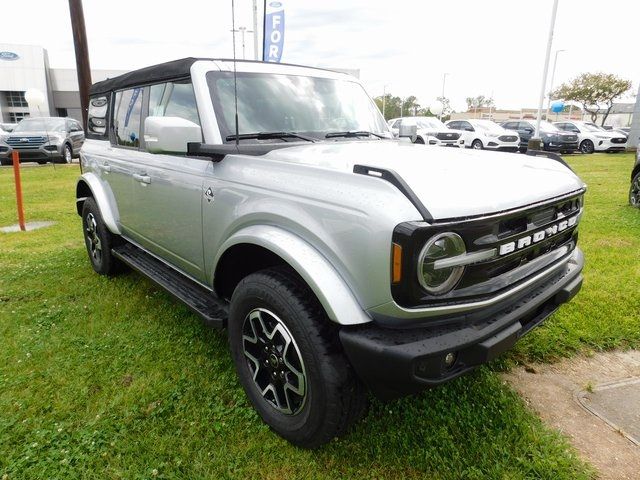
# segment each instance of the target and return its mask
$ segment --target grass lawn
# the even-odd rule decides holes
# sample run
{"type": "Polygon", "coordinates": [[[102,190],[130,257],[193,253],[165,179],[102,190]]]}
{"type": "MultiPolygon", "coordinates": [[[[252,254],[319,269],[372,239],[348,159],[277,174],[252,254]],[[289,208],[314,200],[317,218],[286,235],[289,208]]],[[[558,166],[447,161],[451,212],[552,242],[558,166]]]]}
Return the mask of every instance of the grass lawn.
{"type": "MultiPolygon", "coordinates": [[[[632,160],[630,155],[572,156],[569,161],[589,185],[580,241],[587,257],[584,289],[577,299],[529,336],[502,362],[420,395],[385,404],[373,400],[369,416],[349,435],[313,452],[297,449],[270,432],[250,407],[236,379],[223,333],[206,330],[195,315],[134,272],[110,280],[94,274],[86,257],[74,204],[74,182],[79,172],[77,165],[22,169],[27,220],[55,220],[55,226],[28,233],[0,234],[0,479],[91,478],[101,479],[196,478],[447,478],[559,479],[592,478],[593,474],[558,433],[546,428],[494,371],[517,361],[544,360],[601,349],[637,346],[640,341],[640,261],[640,213],[625,205],[632,160]]],[[[0,169],[0,226],[15,223],[13,179],[11,169],[0,169]]]]}

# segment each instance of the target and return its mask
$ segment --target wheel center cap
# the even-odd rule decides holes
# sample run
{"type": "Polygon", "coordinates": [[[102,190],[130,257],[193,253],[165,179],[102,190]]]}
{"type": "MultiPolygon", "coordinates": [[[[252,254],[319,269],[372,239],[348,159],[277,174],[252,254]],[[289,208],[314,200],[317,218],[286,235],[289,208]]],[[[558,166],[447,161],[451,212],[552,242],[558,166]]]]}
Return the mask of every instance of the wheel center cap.
{"type": "Polygon", "coordinates": [[[278,358],[275,354],[271,353],[269,357],[269,362],[272,367],[277,367],[278,363],[278,358]]]}

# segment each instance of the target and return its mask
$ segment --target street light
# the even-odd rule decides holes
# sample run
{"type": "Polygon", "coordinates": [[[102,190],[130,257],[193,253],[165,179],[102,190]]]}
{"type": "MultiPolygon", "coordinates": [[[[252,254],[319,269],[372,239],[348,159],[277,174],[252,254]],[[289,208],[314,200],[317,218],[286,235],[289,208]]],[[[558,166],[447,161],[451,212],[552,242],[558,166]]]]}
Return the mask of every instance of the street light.
{"type": "Polygon", "coordinates": [[[234,36],[236,32],[241,32],[242,34],[242,45],[243,59],[246,59],[245,52],[245,33],[256,33],[252,30],[249,30],[248,31],[246,27],[240,26],[242,27],[238,27],[238,29],[233,29],[231,30],[234,36]]]}
{"type": "MultiPolygon", "coordinates": [[[[442,102],[444,105],[445,91],[446,77],[450,74],[448,73],[444,73],[443,75],[442,94],[442,102]]],[[[439,120],[441,120],[442,114],[442,110],[439,115],[439,120]]]]}
{"type": "Polygon", "coordinates": [[[383,117],[386,121],[385,111],[386,105],[386,89],[388,85],[386,84],[384,85],[383,86],[383,102],[382,111],[383,117]]]}
{"type": "Polygon", "coordinates": [[[557,63],[558,54],[561,52],[565,52],[567,50],[562,49],[558,49],[555,53],[554,60],[549,88],[549,93],[547,103],[546,113],[546,117],[548,120],[550,105],[551,97],[551,93],[553,89],[554,82],[557,63]]]}

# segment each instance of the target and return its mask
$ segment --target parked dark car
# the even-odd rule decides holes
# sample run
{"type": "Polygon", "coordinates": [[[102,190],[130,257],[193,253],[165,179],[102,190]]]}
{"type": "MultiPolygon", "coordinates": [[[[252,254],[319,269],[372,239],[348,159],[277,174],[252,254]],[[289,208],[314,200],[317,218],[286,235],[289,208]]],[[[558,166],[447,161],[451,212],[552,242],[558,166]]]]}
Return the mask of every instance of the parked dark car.
{"type": "Polygon", "coordinates": [[[32,117],[24,119],[16,125],[12,133],[5,136],[0,143],[0,164],[5,165],[11,164],[12,152],[17,150],[20,155],[20,161],[34,161],[43,164],[49,161],[64,163],[71,163],[73,156],[77,155],[85,139],[84,132],[79,122],[71,118],[51,117],[32,117]]]}
{"type": "MultiPolygon", "coordinates": [[[[540,124],[540,135],[543,145],[543,150],[564,153],[572,153],[578,149],[578,139],[577,135],[570,133],[562,133],[559,129],[549,122],[543,120],[540,124]]],[[[502,127],[510,130],[517,131],[520,137],[520,152],[526,152],[529,140],[533,137],[535,130],[535,120],[516,120],[502,123],[502,127]]]]}

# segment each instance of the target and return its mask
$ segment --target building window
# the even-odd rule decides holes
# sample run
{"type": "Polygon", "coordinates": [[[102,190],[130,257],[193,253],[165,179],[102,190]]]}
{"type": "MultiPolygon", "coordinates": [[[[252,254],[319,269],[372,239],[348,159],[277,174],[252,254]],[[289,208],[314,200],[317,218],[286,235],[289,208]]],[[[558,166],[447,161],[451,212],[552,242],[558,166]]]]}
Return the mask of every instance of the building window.
{"type": "Polygon", "coordinates": [[[68,113],[67,108],[57,108],[57,115],[60,117],[67,117],[68,115],[68,113]]]}
{"type": "Polygon", "coordinates": [[[24,92],[20,91],[8,91],[4,92],[7,105],[10,107],[28,107],[28,104],[25,98],[24,92]]]}
{"type": "Polygon", "coordinates": [[[25,118],[29,117],[29,113],[25,112],[10,112],[8,113],[9,117],[9,122],[12,123],[16,123],[20,122],[23,118],[25,118]]]}

